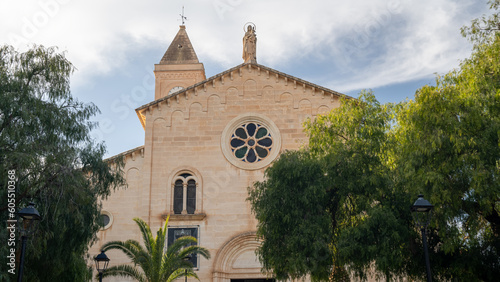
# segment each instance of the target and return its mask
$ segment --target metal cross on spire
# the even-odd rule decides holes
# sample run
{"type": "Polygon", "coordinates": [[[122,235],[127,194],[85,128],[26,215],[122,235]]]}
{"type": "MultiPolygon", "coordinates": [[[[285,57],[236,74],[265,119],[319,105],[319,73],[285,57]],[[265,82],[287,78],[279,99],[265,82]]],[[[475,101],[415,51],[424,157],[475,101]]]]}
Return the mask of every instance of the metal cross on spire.
{"type": "Polygon", "coordinates": [[[187,17],[184,16],[184,6],[182,6],[182,14],[178,14],[181,16],[182,25],[186,24],[185,23],[185,20],[187,20],[187,17]]]}

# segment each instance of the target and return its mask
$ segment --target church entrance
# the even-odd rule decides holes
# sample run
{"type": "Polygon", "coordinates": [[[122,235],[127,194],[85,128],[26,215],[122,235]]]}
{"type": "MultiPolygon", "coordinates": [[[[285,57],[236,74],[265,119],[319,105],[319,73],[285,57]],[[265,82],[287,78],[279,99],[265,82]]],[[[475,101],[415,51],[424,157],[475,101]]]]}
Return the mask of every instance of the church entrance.
{"type": "Polygon", "coordinates": [[[275,279],[231,279],[231,282],[275,282],[275,279]]]}
{"type": "Polygon", "coordinates": [[[261,272],[262,267],[256,256],[255,251],[261,243],[257,240],[255,232],[245,232],[233,237],[223,244],[214,260],[213,282],[276,282],[275,279],[269,278],[261,272]]]}

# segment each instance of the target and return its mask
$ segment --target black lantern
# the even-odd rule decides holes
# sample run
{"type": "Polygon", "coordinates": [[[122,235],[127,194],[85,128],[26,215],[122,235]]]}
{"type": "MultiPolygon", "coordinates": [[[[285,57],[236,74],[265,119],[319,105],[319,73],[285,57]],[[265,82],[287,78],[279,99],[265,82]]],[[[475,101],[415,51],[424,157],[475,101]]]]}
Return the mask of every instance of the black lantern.
{"type": "Polygon", "coordinates": [[[430,213],[434,207],[431,203],[422,197],[424,197],[421,193],[419,196],[418,194],[418,199],[416,200],[411,208],[412,212],[426,213],[430,213]]]}
{"type": "Polygon", "coordinates": [[[18,277],[18,282],[22,281],[24,261],[27,239],[30,233],[34,231],[36,223],[41,220],[41,216],[34,206],[34,202],[30,202],[27,207],[24,208],[16,214],[23,219],[21,231],[21,241],[22,239],[21,252],[20,263],[18,277]]]}
{"type": "Polygon", "coordinates": [[[103,250],[101,250],[101,252],[99,255],[95,256],[94,260],[96,265],[96,268],[99,274],[99,281],[102,282],[102,278],[103,272],[107,269],[110,259],[108,258],[103,250]]]}
{"type": "Polygon", "coordinates": [[[431,212],[434,206],[428,201],[424,199],[422,194],[420,194],[414,204],[412,205],[411,209],[415,222],[417,226],[421,231],[424,251],[425,257],[426,269],[427,277],[427,281],[430,282],[432,281],[431,277],[430,264],[427,244],[426,229],[430,221],[431,216],[431,212]]]}
{"type": "Polygon", "coordinates": [[[24,235],[28,235],[33,231],[34,231],[36,223],[40,220],[41,220],[41,217],[39,213],[35,207],[33,202],[30,202],[27,207],[23,208],[22,210],[17,213],[23,220],[23,225],[22,232],[24,232],[23,236],[24,235]]]}

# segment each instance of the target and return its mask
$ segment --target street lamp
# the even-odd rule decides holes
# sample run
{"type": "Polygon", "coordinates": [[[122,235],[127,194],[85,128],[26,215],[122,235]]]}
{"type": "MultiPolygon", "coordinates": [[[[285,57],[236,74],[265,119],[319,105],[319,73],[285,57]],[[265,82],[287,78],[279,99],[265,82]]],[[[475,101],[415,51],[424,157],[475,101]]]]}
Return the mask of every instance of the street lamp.
{"type": "Polygon", "coordinates": [[[18,282],[22,281],[24,262],[25,252],[27,239],[31,232],[34,231],[35,223],[42,219],[39,213],[34,206],[34,202],[30,202],[27,207],[24,208],[16,214],[23,219],[21,231],[21,237],[22,241],[20,263],[18,277],[18,282]]]}
{"type": "Polygon", "coordinates": [[[416,224],[421,230],[425,258],[427,277],[427,281],[430,282],[432,281],[431,274],[429,256],[427,244],[426,229],[430,221],[431,216],[431,212],[434,206],[428,201],[424,199],[422,194],[420,194],[414,204],[412,205],[411,210],[416,224]]]}
{"type": "MultiPolygon", "coordinates": [[[[190,253],[189,256],[188,254],[185,258],[184,256],[184,260],[187,262],[191,262],[190,261],[192,257],[190,253]]],[[[187,268],[185,268],[185,282],[187,282],[187,268]]]]}
{"type": "Polygon", "coordinates": [[[103,249],[99,255],[95,256],[94,260],[96,265],[96,268],[99,274],[99,281],[102,282],[102,279],[103,273],[107,268],[110,260],[106,255],[103,249]]]}

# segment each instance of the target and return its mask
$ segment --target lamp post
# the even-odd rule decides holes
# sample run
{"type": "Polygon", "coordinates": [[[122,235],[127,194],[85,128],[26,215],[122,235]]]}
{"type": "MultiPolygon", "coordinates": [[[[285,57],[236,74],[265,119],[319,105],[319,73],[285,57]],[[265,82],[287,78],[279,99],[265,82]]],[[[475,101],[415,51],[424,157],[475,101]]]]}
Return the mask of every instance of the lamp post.
{"type": "Polygon", "coordinates": [[[102,281],[103,272],[107,269],[110,259],[108,258],[103,250],[101,250],[101,252],[99,255],[95,256],[94,260],[96,265],[96,268],[99,274],[99,282],[103,282],[102,281]]]}
{"type": "Polygon", "coordinates": [[[27,239],[29,235],[34,229],[35,225],[41,218],[39,213],[34,206],[34,202],[30,202],[27,207],[24,208],[16,214],[23,219],[21,231],[21,241],[22,239],[21,252],[20,263],[18,277],[18,282],[22,282],[23,271],[24,265],[24,261],[26,246],[27,239]]]}
{"type": "MultiPolygon", "coordinates": [[[[184,259],[187,263],[188,262],[190,261],[192,256],[190,255],[186,255],[188,256],[184,257],[184,259]]],[[[187,268],[185,268],[185,282],[187,282],[187,268]]]]}
{"type": "Polygon", "coordinates": [[[424,199],[422,194],[420,194],[417,199],[412,206],[411,209],[414,219],[417,225],[421,230],[425,258],[427,277],[427,281],[430,282],[432,281],[431,274],[429,256],[427,244],[426,229],[430,221],[431,216],[431,212],[434,206],[428,201],[424,199]]]}

